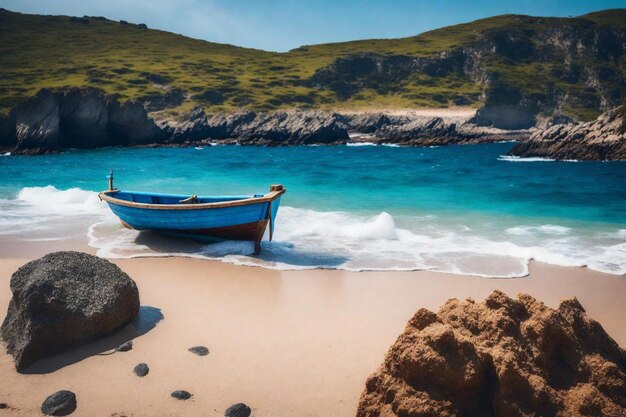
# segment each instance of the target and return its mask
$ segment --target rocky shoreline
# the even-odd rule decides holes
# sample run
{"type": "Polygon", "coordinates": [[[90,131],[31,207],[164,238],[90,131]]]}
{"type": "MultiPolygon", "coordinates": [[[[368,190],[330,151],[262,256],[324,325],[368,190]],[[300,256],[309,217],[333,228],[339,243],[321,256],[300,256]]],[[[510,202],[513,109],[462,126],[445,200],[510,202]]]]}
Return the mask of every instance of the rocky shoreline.
{"type": "Polygon", "coordinates": [[[490,142],[506,140],[522,140],[529,136],[529,130],[505,130],[475,125],[471,117],[400,115],[382,112],[360,113],[342,113],[303,109],[259,113],[247,110],[229,113],[206,114],[202,108],[197,108],[177,121],[151,117],[142,103],[131,101],[122,102],[114,95],[106,95],[94,88],[73,88],[64,92],[42,89],[38,94],[14,109],[6,116],[0,116],[0,150],[17,154],[40,154],[71,148],[95,148],[109,146],[175,146],[210,143],[270,146],[309,145],[313,144],[334,145],[363,142],[398,144],[408,146],[425,146],[490,142]]]}
{"type": "Polygon", "coordinates": [[[542,157],[561,160],[626,160],[626,127],[625,106],[605,112],[594,121],[576,124],[557,124],[546,129],[534,132],[527,141],[518,144],[510,151],[509,155],[524,157],[542,157]]]}

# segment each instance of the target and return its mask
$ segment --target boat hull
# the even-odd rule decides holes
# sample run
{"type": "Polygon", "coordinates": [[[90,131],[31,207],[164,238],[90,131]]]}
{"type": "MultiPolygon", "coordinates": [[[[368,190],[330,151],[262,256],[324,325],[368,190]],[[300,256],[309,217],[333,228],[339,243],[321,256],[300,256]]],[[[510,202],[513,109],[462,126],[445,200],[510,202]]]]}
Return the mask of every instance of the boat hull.
{"type": "MultiPolygon", "coordinates": [[[[226,202],[219,202],[207,204],[163,205],[139,203],[131,201],[123,201],[115,198],[117,191],[102,192],[100,198],[106,201],[112,211],[120,220],[125,227],[141,231],[151,231],[171,236],[186,238],[202,242],[215,242],[227,240],[235,240],[260,242],[268,228],[270,237],[273,233],[274,222],[280,203],[281,192],[226,202]]],[[[186,196],[168,196],[174,199],[186,196]]],[[[146,195],[137,193],[137,196],[143,197],[146,195]]]]}

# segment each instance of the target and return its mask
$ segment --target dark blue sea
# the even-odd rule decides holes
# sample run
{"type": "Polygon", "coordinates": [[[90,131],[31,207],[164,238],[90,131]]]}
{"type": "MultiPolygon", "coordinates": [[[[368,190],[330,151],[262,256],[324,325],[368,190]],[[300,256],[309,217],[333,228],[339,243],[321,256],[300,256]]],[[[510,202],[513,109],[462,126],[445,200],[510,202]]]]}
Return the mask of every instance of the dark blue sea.
{"type": "Polygon", "coordinates": [[[530,259],[557,265],[580,266],[619,275],[626,273],[626,162],[569,162],[503,157],[513,144],[511,143],[425,148],[374,146],[320,146],[280,148],[221,146],[178,148],[115,148],[85,151],[69,151],[49,156],[0,156],[0,239],[55,241],[83,238],[102,256],[113,258],[176,255],[201,257],[281,269],[334,268],[353,270],[431,270],[496,277],[521,276],[527,274],[530,259]],[[278,214],[274,242],[264,242],[261,256],[252,256],[253,245],[246,242],[225,242],[207,246],[125,230],[95,193],[107,187],[106,174],[113,168],[118,189],[210,195],[267,193],[270,184],[281,183],[288,189],[278,214]]]}

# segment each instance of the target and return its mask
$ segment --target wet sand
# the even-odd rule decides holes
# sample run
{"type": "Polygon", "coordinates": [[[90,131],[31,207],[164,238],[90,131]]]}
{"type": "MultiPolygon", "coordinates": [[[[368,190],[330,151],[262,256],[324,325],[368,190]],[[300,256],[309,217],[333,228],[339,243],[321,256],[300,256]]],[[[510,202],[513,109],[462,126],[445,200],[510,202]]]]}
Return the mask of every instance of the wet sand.
{"type": "MultiPolygon", "coordinates": [[[[141,296],[143,328],[129,327],[118,334],[59,356],[40,361],[23,374],[16,372],[10,356],[0,347],[0,402],[7,402],[12,409],[0,410],[0,416],[39,416],[39,407],[46,396],[60,389],[70,389],[78,395],[77,416],[223,416],[225,409],[233,403],[244,402],[253,408],[253,416],[353,416],[366,379],[381,363],[387,350],[419,307],[435,309],[451,297],[481,299],[497,288],[511,295],[524,291],[556,308],[560,299],[576,296],[594,319],[598,320],[621,346],[626,346],[626,277],[603,274],[583,268],[566,268],[533,263],[529,277],[512,279],[491,279],[426,272],[408,272],[280,271],[230,265],[212,261],[178,258],[151,258],[114,261],[137,282],[141,296]],[[133,351],[103,356],[98,354],[129,338],[135,338],[133,351]],[[141,379],[132,373],[133,366],[144,361],[151,367],[149,375],[141,379]],[[179,388],[195,394],[190,401],[177,401],[168,395],[179,388]],[[206,345],[211,353],[200,358],[186,350],[194,345],[206,345]]],[[[0,319],[4,317],[11,294],[8,286],[11,275],[26,259],[1,259],[0,264],[0,319]]]]}

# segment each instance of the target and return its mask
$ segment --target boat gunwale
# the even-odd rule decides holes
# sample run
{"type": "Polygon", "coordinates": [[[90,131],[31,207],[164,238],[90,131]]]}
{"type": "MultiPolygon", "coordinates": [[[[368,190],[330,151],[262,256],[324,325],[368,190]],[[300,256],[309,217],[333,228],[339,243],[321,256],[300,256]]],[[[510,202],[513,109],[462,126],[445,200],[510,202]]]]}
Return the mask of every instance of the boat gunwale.
{"type": "MultiPolygon", "coordinates": [[[[123,191],[118,189],[110,190],[106,190],[99,193],[98,197],[105,202],[124,206],[144,209],[163,210],[196,210],[220,208],[234,207],[248,205],[270,202],[272,202],[287,191],[283,187],[282,189],[269,192],[261,197],[252,197],[230,201],[222,202],[191,204],[157,204],[133,202],[113,197],[108,194],[115,193],[123,191]]],[[[133,192],[125,191],[131,193],[133,192]]]]}

